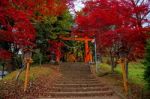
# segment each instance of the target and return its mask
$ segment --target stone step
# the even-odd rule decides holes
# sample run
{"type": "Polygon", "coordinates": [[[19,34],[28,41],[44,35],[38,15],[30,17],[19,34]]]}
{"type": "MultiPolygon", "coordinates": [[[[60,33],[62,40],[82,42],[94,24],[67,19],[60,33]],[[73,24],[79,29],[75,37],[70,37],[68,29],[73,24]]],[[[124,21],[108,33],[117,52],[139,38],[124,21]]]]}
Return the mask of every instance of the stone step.
{"type": "Polygon", "coordinates": [[[66,77],[63,79],[67,79],[70,80],[68,79],[73,80],[94,80],[94,78],[90,77],[68,77],[70,76],[66,77]]]}
{"type": "Polygon", "coordinates": [[[100,97],[107,97],[109,99],[119,99],[117,98],[109,98],[114,96],[114,92],[108,87],[100,81],[96,79],[96,77],[92,75],[90,68],[90,66],[86,64],[77,63],[67,64],[69,63],[65,63],[61,65],[60,66],[60,72],[62,73],[62,77],[58,80],[57,80],[53,86],[46,88],[49,91],[42,93],[44,92],[39,93],[41,97],[40,98],[42,99],[44,95],[47,98],[52,99],[50,98],[57,99],[70,99],[74,98],[85,99],[94,99],[94,97],[98,97],[95,99],[106,99],[100,97]],[[85,98],[86,97],[88,98],[85,98]]]}
{"type": "Polygon", "coordinates": [[[65,73],[69,73],[73,74],[71,73],[75,74],[78,73],[79,74],[83,73],[84,74],[90,74],[88,75],[92,74],[90,71],[86,70],[63,70],[60,72],[65,73]]]}
{"type": "Polygon", "coordinates": [[[82,75],[91,75],[93,74],[89,72],[91,71],[62,71],[63,74],[67,74],[71,75],[72,74],[77,75],[75,74],[82,75]]]}
{"type": "Polygon", "coordinates": [[[62,75],[61,79],[66,79],[67,78],[72,79],[73,77],[79,79],[97,79],[93,76],[74,76],[67,74],[69,75],[62,75]]]}
{"type": "Polygon", "coordinates": [[[90,71],[86,72],[75,72],[71,71],[73,72],[63,72],[63,74],[76,75],[94,75],[88,72],[90,71]]]}
{"type": "Polygon", "coordinates": [[[79,81],[57,81],[56,84],[98,84],[102,82],[97,81],[83,81],[77,80],[79,81]]]}
{"type": "Polygon", "coordinates": [[[107,91],[111,89],[107,87],[86,87],[72,88],[66,87],[62,88],[58,87],[53,87],[49,89],[50,91],[61,92],[59,91],[64,92],[73,92],[84,91],[82,92],[91,91],[107,91]]]}
{"type": "Polygon", "coordinates": [[[62,69],[66,69],[71,70],[75,69],[82,70],[89,70],[90,68],[91,67],[81,66],[80,67],[78,66],[79,67],[75,66],[77,67],[71,66],[67,67],[59,67],[62,69]]]}
{"type": "Polygon", "coordinates": [[[88,77],[95,77],[93,75],[87,74],[80,74],[74,73],[76,74],[65,73],[67,74],[63,73],[64,76],[72,76],[81,77],[79,76],[88,77]]]}
{"type": "Polygon", "coordinates": [[[75,67],[72,66],[68,67],[60,67],[61,70],[70,70],[68,71],[73,70],[90,70],[90,67],[83,67],[85,66],[81,67],[75,67]]]}
{"type": "Polygon", "coordinates": [[[67,70],[64,69],[64,70],[61,69],[60,71],[64,73],[72,73],[70,72],[77,73],[81,73],[82,72],[87,74],[91,74],[90,70],[80,70],[82,69],[78,70],[77,69],[69,70],[65,69],[67,70]]]}
{"type": "Polygon", "coordinates": [[[61,73],[66,74],[80,74],[78,75],[82,74],[91,75],[90,71],[66,71],[61,73]]]}
{"type": "Polygon", "coordinates": [[[111,96],[115,93],[112,91],[90,91],[86,92],[50,92],[42,93],[42,95],[47,96],[51,98],[58,97],[84,97],[97,96],[111,96]]]}
{"type": "Polygon", "coordinates": [[[63,69],[67,69],[70,70],[74,69],[78,69],[81,70],[79,69],[84,70],[89,70],[90,68],[91,67],[83,66],[64,66],[59,68],[63,69]]]}
{"type": "Polygon", "coordinates": [[[72,74],[68,73],[63,73],[64,76],[78,76],[76,77],[84,76],[93,77],[95,77],[90,74],[85,74],[73,73],[72,74]]]}
{"type": "Polygon", "coordinates": [[[72,69],[79,70],[90,70],[90,67],[82,66],[74,66],[76,67],[72,66],[64,66],[59,68],[62,70],[74,70],[72,69]]]}
{"type": "Polygon", "coordinates": [[[40,97],[42,98],[36,98],[39,99],[123,99],[119,97],[114,95],[115,96],[92,96],[86,97],[88,96],[82,97],[68,97],[62,98],[64,97],[60,98],[62,97],[56,98],[46,98],[40,97]]]}
{"type": "Polygon", "coordinates": [[[102,87],[106,85],[102,84],[56,84],[53,86],[58,87],[102,87]]]}
{"type": "Polygon", "coordinates": [[[72,71],[68,72],[63,72],[63,74],[67,74],[72,75],[70,74],[74,75],[78,74],[79,75],[92,75],[89,71],[85,71],[87,72],[83,71],[78,72],[72,71]]]}
{"type": "Polygon", "coordinates": [[[90,79],[80,78],[75,79],[69,78],[71,79],[67,78],[65,78],[57,80],[58,82],[61,81],[59,82],[63,81],[70,82],[68,81],[77,82],[75,81],[79,82],[77,81],[85,82],[98,81],[98,80],[94,78],[90,79]]]}

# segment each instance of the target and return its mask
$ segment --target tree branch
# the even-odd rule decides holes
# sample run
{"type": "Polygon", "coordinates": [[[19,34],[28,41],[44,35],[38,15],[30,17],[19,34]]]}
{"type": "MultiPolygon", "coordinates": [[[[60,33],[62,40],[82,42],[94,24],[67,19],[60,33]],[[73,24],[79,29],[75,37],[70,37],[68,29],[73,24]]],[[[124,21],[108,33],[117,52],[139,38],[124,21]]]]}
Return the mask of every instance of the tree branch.
{"type": "Polygon", "coordinates": [[[141,19],[142,20],[150,13],[150,9],[141,19]]]}

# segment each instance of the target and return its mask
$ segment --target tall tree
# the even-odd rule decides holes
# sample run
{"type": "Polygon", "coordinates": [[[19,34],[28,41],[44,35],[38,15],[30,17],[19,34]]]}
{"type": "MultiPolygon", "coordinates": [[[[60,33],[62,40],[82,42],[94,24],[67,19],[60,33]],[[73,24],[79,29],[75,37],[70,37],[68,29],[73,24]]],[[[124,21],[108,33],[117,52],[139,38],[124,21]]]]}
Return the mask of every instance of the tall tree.
{"type": "MultiPolygon", "coordinates": [[[[48,60],[46,61],[49,61],[48,57],[49,53],[51,53],[53,50],[54,49],[56,50],[56,47],[55,46],[59,45],[60,42],[58,41],[59,39],[59,35],[64,35],[69,34],[70,31],[73,23],[73,20],[71,15],[69,11],[67,9],[65,12],[58,16],[49,16],[43,17],[42,21],[38,22],[35,26],[36,26],[37,34],[36,41],[37,49],[40,49],[41,54],[45,56],[44,57],[48,60]],[[46,51],[44,50],[46,49],[48,50],[46,51]],[[47,49],[52,49],[50,50],[47,49]]],[[[60,52],[58,51],[59,50],[53,52],[60,52]]],[[[59,55],[58,53],[56,54],[59,55]]]]}
{"type": "MultiPolygon", "coordinates": [[[[1,12],[0,19],[0,40],[1,44],[0,45],[4,48],[2,43],[7,43],[8,47],[9,47],[9,51],[11,51],[12,44],[15,49],[24,47],[25,46],[32,46],[35,40],[36,32],[35,34],[35,29],[33,25],[34,24],[39,21],[43,19],[43,17],[48,16],[57,16],[63,13],[67,7],[67,4],[69,0],[2,0],[0,4],[0,14],[1,12]]],[[[7,48],[6,50],[8,50],[7,48]]]]}
{"type": "Polygon", "coordinates": [[[144,47],[146,43],[147,35],[147,31],[149,31],[145,26],[144,28],[144,24],[149,23],[149,19],[148,19],[147,15],[149,15],[150,9],[150,5],[149,0],[143,0],[143,2],[139,2],[142,0],[93,0],[94,1],[89,1],[85,3],[85,7],[83,8],[82,12],[77,15],[76,20],[77,26],[77,30],[79,30],[83,31],[83,34],[89,36],[95,36],[98,47],[102,47],[98,49],[104,49],[107,51],[109,51],[112,56],[123,57],[121,56],[127,57],[129,60],[138,54],[135,52],[140,52],[144,53],[144,47]]]}

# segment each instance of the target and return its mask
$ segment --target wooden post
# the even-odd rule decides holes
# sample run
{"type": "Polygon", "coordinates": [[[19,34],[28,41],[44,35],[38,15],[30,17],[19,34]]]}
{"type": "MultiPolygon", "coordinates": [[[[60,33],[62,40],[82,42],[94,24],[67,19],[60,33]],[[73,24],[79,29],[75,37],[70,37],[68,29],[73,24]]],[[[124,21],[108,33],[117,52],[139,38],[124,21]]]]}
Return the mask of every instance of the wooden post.
{"type": "Polygon", "coordinates": [[[26,66],[25,77],[24,88],[24,92],[27,91],[27,87],[29,80],[29,73],[30,63],[32,63],[32,57],[31,59],[32,55],[32,49],[28,48],[25,48],[24,51],[24,59],[26,66]]]}
{"type": "Polygon", "coordinates": [[[32,60],[30,59],[26,59],[26,66],[25,79],[24,88],[24,92],[27,91],[27,87],[29,80],[29,72],[30,64],[32,60]]]}
{"type": "Polygon", "coordinates": [[[128,83],[126,71],[125,65],[125,61],[126,59],[125,58],[121,58],[119,61],[120,65],[121,65],[122,71],[123,80],[124,88],[126,95],[128,95],[128,83]]]}

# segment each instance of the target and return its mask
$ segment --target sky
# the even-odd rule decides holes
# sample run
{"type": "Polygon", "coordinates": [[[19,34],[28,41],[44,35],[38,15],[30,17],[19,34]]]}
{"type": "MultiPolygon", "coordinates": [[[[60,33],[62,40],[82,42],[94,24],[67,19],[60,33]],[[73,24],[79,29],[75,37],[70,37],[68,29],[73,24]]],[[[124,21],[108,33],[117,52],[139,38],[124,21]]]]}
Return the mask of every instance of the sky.
{"type": "MultiPolygon", "coordinates": [[[[81,10],[84,6],[85,5],[81,2],[87,1],[85,0],[74,0],[75,12],[76,10],[76,12],[81,10]]],[[[75,16],[74,10],[70,9],[70,13],[74,16],[75,16]]]]}
{"type": "Polygon", "coordinates": [[[76,11],[80,11],[84,6],[85,5],[81,2],[86,0],[76,0],[74,1],[75,9],[76,11]]]}

